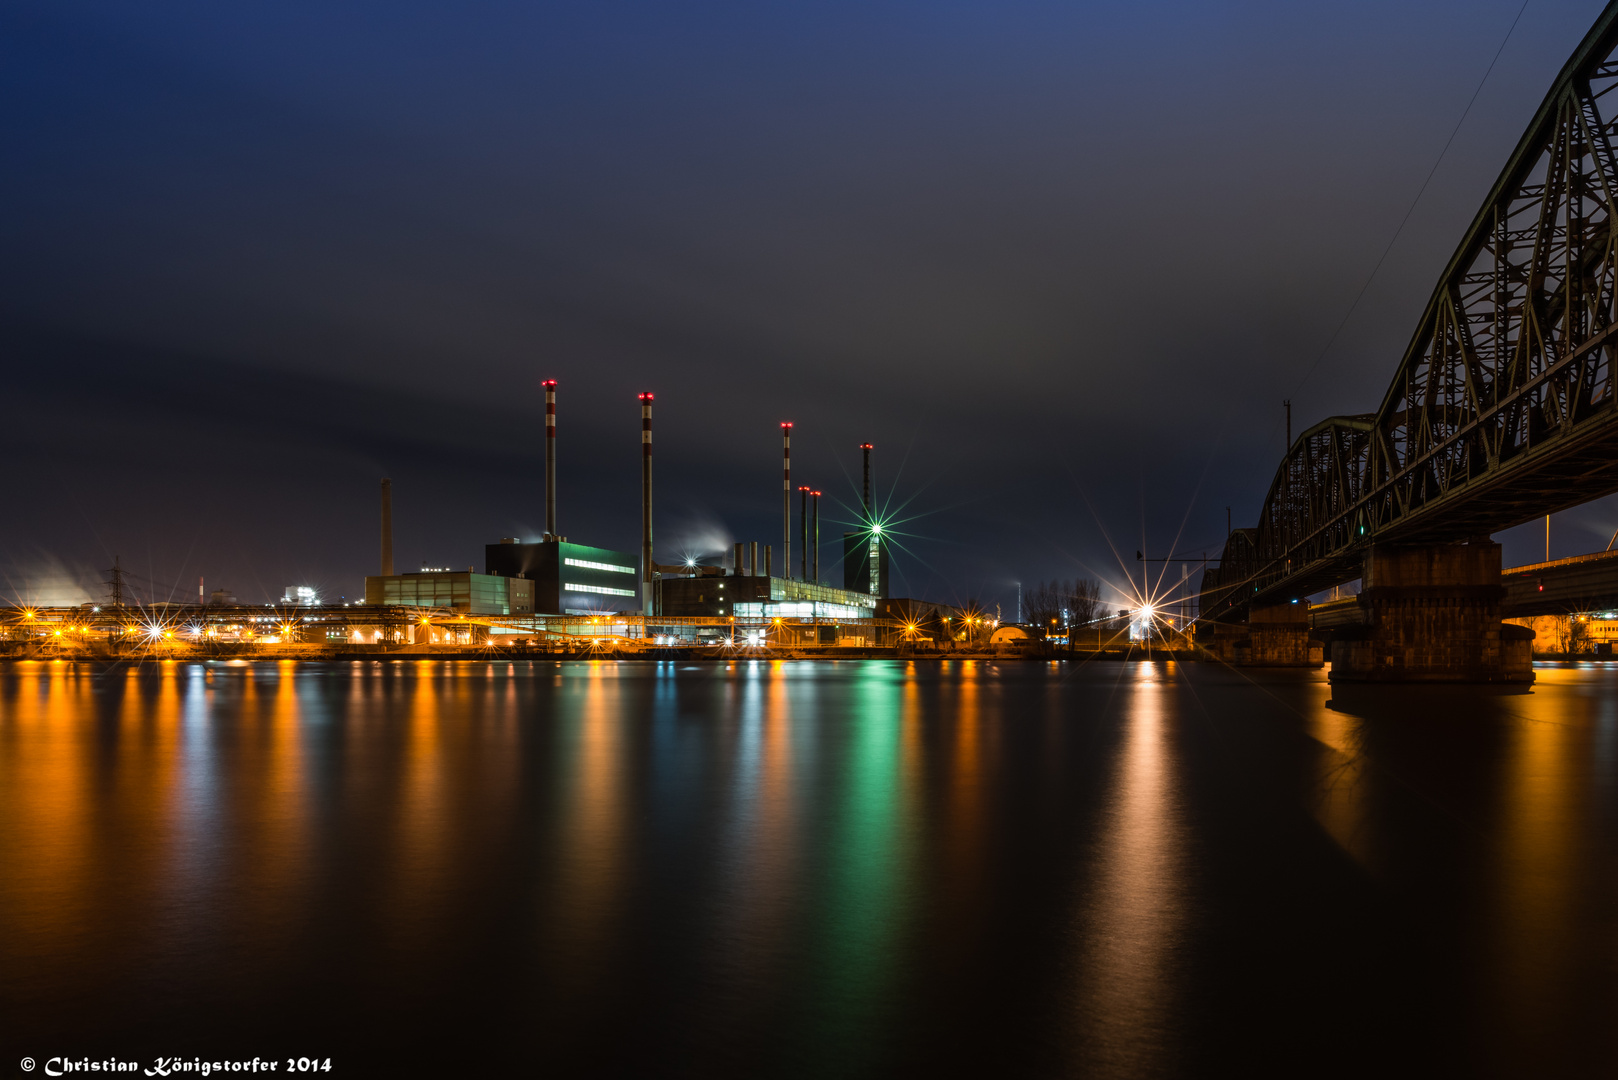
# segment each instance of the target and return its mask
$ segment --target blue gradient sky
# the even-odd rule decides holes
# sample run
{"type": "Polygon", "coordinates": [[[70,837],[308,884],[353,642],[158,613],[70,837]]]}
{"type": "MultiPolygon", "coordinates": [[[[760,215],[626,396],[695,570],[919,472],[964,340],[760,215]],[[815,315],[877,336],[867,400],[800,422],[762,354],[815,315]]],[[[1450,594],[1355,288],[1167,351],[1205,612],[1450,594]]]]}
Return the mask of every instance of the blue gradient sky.
{"type": "MultiPolygon", "coordinates": [[[[853,504],[860,441],[876,442],[879,486],[921,515],[896,562],[901,593],[1012,604],[1012,581],[1084,574],[1122,580],[1108,546],[1162,550],[1181,526],[1192,549],[1218,550],[1228,505],[1250,525],[1282,451],[1281,398],[1292,397],[1296,431],[1330,414],[1375,408],[1438,273],[1552,79],[1602,5],[1533,0],[1449,154],[1342,337],[1304,380],[1399,222],[1516,14],[1520,0],[1367,4],[656,4],[8,3],[0,7],[0,327],[11,414],[0,436],[15,507],[0,527],[0,561],[11,589],[37,589],[42,574],[91,583],[115,553],[154,581],[208,581],[256,601],[304,580],[352,596],[375,561],[375,480],[394,477],[399,562],[482,566],[482,543],[543,528],[539,380],[561,380],[562,531],[589,544],[633,548],[638,527],[638,390],[657,392],[659,558],[712,536],[779,543],[778,421],[797,423],[797,475],[853,504]]],[[[1606,500],[1556,519],[1554,553],[1601,549],[1618,518],[1606,500]]],[[[1509,563],[1538,557],[1539,528],[1507,537],[1509,563]]]]}

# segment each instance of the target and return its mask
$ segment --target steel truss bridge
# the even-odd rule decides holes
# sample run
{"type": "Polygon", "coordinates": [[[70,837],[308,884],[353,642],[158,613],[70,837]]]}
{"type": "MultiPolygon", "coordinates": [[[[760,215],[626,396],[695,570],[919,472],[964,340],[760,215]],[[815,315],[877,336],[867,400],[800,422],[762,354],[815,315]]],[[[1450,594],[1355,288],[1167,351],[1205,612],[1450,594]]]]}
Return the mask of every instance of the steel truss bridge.
{"type": "Polygon", "coordinates": [[[1618,490],[1618,158],[1618,0],[1609,4],[1558,75],[1439,280],[1379,408],[1373,413],[1327,418],[1294,440],[1266,496],[1257,527],[1233,531],[1217,568],[1208,570],[1202,588],[1204,618],[1239,618],[1249,605],[1284,602],[1357,578],[1365,549],[1373,543],[1439,543],[1475,539],[1618,490]]]}

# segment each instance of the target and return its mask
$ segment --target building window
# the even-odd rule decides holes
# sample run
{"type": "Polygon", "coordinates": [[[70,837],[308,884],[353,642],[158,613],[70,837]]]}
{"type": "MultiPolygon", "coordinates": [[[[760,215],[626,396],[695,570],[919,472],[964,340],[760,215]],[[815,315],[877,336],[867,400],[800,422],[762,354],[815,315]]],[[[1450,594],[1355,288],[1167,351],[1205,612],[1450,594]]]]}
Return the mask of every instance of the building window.
{"type": "Polygon", "coordinates": [[[566,583],[563,587],[565,591],[628,597],[636,596],[635,590],[630,590],[570,583],[566,583]]]}
{"type": "MultiPolygon", "coordinates": [[[[568,566],[605,571],[632,574],[636,573],[636,568],[600,562],[570,558],[564,558],[564,564],[568,566]]],[[[633,595],[630,593],[614,593],[618,595],[633,595]]]]}

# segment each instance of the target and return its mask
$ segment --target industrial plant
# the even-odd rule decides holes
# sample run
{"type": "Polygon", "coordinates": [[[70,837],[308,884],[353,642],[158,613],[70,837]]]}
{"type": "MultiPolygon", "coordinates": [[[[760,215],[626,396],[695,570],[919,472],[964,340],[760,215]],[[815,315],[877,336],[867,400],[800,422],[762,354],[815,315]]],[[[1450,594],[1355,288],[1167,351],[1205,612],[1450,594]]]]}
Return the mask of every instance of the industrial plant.
{"type": "MultiPolygon", "coordinates": [[[[1151,599],[1101,618],[1011,620],[968,606],[893,595],[889,529],[873,498],[873,443],[861,443],[862,485],[855,529],[841,532],[841,568],[822,573],[821,490],[792,480],[792,422],[782,423],[781,535],[779,543],[736,539],[721,562],[661,564],[654,560],[653,393],[640,392],[641,534],[635,549],[578,542],[560,532],[557,495],[557,381],[545,381],[545,530],[536,540],[508,536],[484,543],[483,567],[426,567],[399,573],[394,562],[393,482],[381,479],[378,572],[363,577],[362,599],[330,603],[309,585],[288,585],[278,604],[244,605],[226,588],[208,594],[199,579],[196,603],[137,602],[115,558],[105,603],[53,608],[19,605],[0,613],[0,654],[18,656],[323,656],[381,654],[533,654],[624,656],[656,654],[719,658],[742,652],[783,658],[867,655],[1104,656],[1171,655],[1243,665],[1321,666],[1332,640],[1349,638],[1338,624],[1360,598],[1281,605],[1244,625],[1213,621],[1189,608],[1207,586],[1193,592],[1187,579],[1163,594],[1181,607],[1178,616],[1154,608],[1151,599]]],[[[1618,552],[1506,573],[1500,612],[1517,667],[1527,672],[1532,641],[1563,643],[1561,653],[1610,654],[1618,620],[1565,614],[1618,552]]],[[[1203,581],[1218,580],[1220,571],[1210,567],[1203,581]]]]}
{"type": "Polygon", "coordinates": [[[278,605],[242,605],[223,589],[192,604],[130,602],[115,563],[110,603],[73,608],[16,608],[12,620],[11,651],[131,654],[278,652],[290,654],[490,650],[631,655],[656,650],[766,651],[778,656],[983,649],[1005,652],[1029,641],[985,612],[891,595],[889,543],[873,500],[872,443],[860,444],[864,472],[857,530],[843,532],[840,582],[825,579],[821,565],[820,489],[792,482],[792,422],[782,422],[781,543],[737,539],[721,564],[660,564],[654,560],[653,393],[640,393],[641,533],[637,551],[582,542],[562,534],[558,519],[557,380],[543,382],[545,406],[545,530],[539,538],[504,537],[484,544],[483,567],[427,567],[400,573],[394,559],[393,481],[381,479],[378,571],[363,578],[362,600],[325,604],[310,586],[289,586],[278,605]]]}

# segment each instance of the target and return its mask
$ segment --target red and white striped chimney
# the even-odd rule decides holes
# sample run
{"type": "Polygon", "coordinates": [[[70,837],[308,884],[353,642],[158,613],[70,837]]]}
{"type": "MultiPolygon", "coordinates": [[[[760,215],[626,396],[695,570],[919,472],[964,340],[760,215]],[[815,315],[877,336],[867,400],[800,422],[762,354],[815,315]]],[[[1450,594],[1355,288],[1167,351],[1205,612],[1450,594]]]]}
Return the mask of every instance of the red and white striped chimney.
{"type": "Polygon", "coordinates": [[[790,503],[791,487],[790,446],[792,423],[784,421],[781,425],[783,440],[783,559],[782,565],[784,577],[790,578],[791,558],[790,547],[791,525],[790,503]]]}
{"type": "Polygon", "coordinates": [[[652,518],[652,415],[653,393],[647,392],[639,394],[642,422],[643,475],[642,494],[643,526],[642,551],[644,595],[643,606],[650,604],[653,575],[652,549],[653,543],[652,518]]]}
{"type": "Polygon", "coordinates": [[[545,539],[552,540],[557,533],[556,508],[556,393],[557,381],[553,379],[542,382],[545,391],[546,457],[546,518],[545,539]]]}

